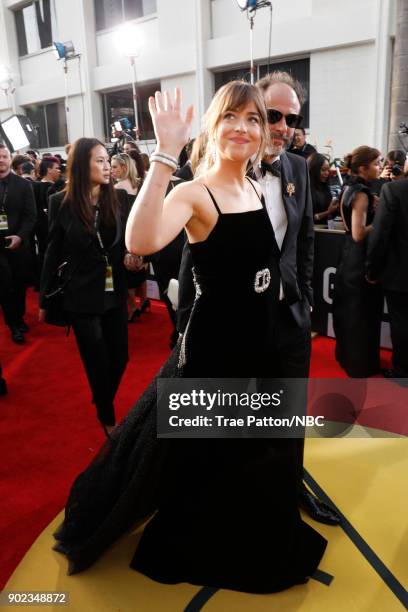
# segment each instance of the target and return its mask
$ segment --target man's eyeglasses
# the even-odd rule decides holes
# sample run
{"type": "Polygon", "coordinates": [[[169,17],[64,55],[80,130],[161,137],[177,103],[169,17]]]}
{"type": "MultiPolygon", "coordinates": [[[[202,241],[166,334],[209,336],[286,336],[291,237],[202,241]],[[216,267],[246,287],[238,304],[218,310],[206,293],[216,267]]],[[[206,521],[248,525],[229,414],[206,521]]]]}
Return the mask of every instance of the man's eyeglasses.
{"type": "Polygon", "coordinates": [[[269,108],[267,111],[267,120],[269,124],[275,124],[279,122],[285,116],[285,121],[288,127],[293,128],[297,128],[301,125],[303,118],[302,116],[294,113],[285,115],[281,112],[275,109],[269,108]]]}

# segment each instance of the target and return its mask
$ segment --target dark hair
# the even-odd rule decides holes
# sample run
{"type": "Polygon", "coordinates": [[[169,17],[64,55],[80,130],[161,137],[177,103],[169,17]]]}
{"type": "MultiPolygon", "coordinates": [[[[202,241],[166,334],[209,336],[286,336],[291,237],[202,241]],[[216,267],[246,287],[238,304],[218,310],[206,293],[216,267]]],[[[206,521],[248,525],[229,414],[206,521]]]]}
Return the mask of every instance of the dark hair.
{"type": "Polygon", "coordinates": [[[256,86],[260,88],[263,93],[272,85],[278,83],[283,83],[287,85],[292,88],[295,92],[299,101],[301,108],[305,102],[307,98],[306,91],[302,84],[289,73],[284,71],[275,71],[267,74],[256,83],[256,86]]]}
{"type": "Polygon", "coordinates": [[[374,148],[367,146],[360,146],[355,149],[349,154],[345,156],[344,160],[344,164],[346,168],[350,169],[353,174],[358,174],[359,168],[362,166],[367,168],[371,162],[381,156],[380,151],[374,148]]]}
{"type": "MultiPolygon", "coordinates": [[[[68,177],[67,184],[64,190],[65,194],[63,202],[69,205],[74,214],[77,214],[88,230],[92,233],[94,218],[92,213],[91,194],[92,187],[90,176],[90,162],[92,150],[97,146],[101,145],[105,148],[102,142],[94,138],[80,138],[72,144],[68,158],[67,177],[68,177]]],[[[108,185],[100,185],[100,201],[101,219],[106,225],[111,226],[115,224],[119,206],[117,196],[111,180],[108,185]]]]}
{"type": "Polygon", "coordinates": [[[386,164],[388,162],[399,165],[403,168],[405,164],[406,157],[406,153],[404,151],[400,150],[392,150],[387,153],[385,160],[386,164]]]}
{"type": "Polygon", "coordinates": [[[40,162],[39,169],[39,177],[42,178],[46,176],[48,172],[48,169],[52,169],[52,168],[56,163],[59,167],[59,161],[57,158],[53,157],[49,157],[44,159],[40,162]]]}
{"type": "Polygon", "coordinates": [[[144,165],[145,172],[147,172],[149,170],[150,166],[150,162],[149,155],[148,155],[145,153],[141,153],[141,157],[144,165]]]}
{"type": "Polygon", "coordinates": [[[31,161],[26,161],[22,166],[22,170],[23,174],[30,174],[35,168],[31,161]]]}
{"type": "Polygon", "coordinates": [[[26,155],[22,155],[18,154],[19,155],[15,155],[12,160],[12,168],[15,172],[16,171],[18,167],[29,160],[26,155]]]}
{"type": "Polygon", "coordinates": [[[140,153],[140,150],[137,144],[134,142],[130,140],[126,140],[123,144],[123,148],[125,144],[129,145],[131,148],[131,150],[134,150],[140,153]]]}
{"type": "Polygon", "coordinates": [[[131,149],[128,154],[129,156],[134,162],[135,163],[138,176],[140,179],[142,184],[145,178],[146,171],[142,156],[139,150],[137,149],[131,149]]]}
{"type": "Polygon", "coordinates": [[[307,161],[309,172],[311,187],[315,189],[322,189],[322,182],[320,177],[321,169],[324,163],[329,161],[325,155],[319,153],[315,153],[309,157],[307,161]]]}
{"type": "Polygon", "coordinates": [[[302,127],[298,127],[294,129],[301,131],[304,136],[305,136],[305,129],[302,127]]]}

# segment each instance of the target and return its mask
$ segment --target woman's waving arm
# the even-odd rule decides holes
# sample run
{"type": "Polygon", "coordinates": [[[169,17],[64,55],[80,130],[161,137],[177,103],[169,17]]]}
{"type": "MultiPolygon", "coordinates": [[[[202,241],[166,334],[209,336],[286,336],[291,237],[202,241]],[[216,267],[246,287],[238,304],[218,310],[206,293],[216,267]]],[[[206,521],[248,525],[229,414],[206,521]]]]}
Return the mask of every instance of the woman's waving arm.
{"type": "MultiPolygon", "coordinates": [[[[129,216],[126,231],[126,246],[131,253],[147,255],[159,251],[176,237],[192,216],[193,211],[192,202],[189,196],[190,190],[176,188],[165,201],[165,195],[172,173],[176,168],[158,161],[153,162],[129,216]]],[[[191,105],[187,111],[185,120],[181,116],[181,90],[176,89],[173,103],[169,92],[156,92],[155,97],[149,98],[149,108],[152,118],[158,145],[155,154],[163,154],[167,158],[177,158],[182,147],[188,142],[193,114],[191,105]]]]}

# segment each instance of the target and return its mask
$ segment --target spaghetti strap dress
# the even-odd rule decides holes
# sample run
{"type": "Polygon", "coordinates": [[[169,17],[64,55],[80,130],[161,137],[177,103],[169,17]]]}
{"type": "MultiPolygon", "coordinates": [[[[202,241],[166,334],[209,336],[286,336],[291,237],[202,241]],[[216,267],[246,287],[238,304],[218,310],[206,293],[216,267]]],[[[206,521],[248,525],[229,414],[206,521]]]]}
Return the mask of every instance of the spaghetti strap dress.
{"type": "Polygon", "coordinates": [[[229,378],[273,377],[268,365],[279,297],[279,251],[263,198],[258,209],[236,213],[224,213],[210,191],[209,194],[218,214],[217,222],[205,241],[189,244],[194,264],[196,298],[186,331],[161,370],[89,466],[75,481],[66,506],[64,522],[56,533],[56,549],[69,557],[69,573],[77,573],[89,567],[117,538],[140,522],[148,520],[130,566],[161,583],[187,583],[257,593],[275,592],[303,582],[315,572],[326,547],[327,541],[299,517],[297,492],[298,474],[296,439],[157,439],[157,382],[160,377],[206,377],[229,378]]]}
{"type": "Polygon", "coordinates": [[[350,377],[364,378],[380,373],[380,346],[381,324],[384,298],[381,285],[367,283],[365,276],[365,266],[367,247],[367,238],[359,242],[354,241],[350,229],[352,225],[352,209],[357,194],[362,193],[366,194],[368,199],[368,207],[366,219],[366,225],[370,225],[374,221],[375,212],[372,195],[365,181],[360,177],[353,177],[344,192],[341,203],[342,211],[346,227],[346,234],[335,278],[333,302],[333,324],[336,337],[336,344],[335,355],[338,362],[350,377]]]}

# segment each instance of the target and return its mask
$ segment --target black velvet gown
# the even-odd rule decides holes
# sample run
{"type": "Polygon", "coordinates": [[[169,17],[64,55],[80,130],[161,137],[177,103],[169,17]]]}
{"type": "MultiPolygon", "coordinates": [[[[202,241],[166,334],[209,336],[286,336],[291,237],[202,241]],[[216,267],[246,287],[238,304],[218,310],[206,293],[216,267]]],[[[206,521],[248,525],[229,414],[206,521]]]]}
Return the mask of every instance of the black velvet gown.
{"type": "Polygon", "coordinates": [[[380,343],[381,323],[383,304],[383,293],[381,285],[368,283],[365,279],[365,267],[367,244],[367,239],[360,242],[354,242],[351,234],[352,208],[356,195],[361,192],[367,195],[369,202],[366,221],[366,225],[370,225],[373,221],[375,213],[373,202],[373,197],[367,185],[361,177],[354,177],[346,188],[342,203],[343,216],[347,227],[343,248],[335,279],[333,303],[333,321],[336,338],[336,359],[350,377],[364,378],[376,374],[380,371],[380,343]]]}
{"type": "MultiPolygon", "coordinates": [[[[156,377],[89,467],[75,481],[67,504],[64,522],[56,534],[56,549],[68,556],[70,573],[76,573],[91,565],[112,542],[137,522],[151,515],[130,566],[158,581],[170,583],[182,582],[259,593],[278,591],[302,582],[315,571],[328,542],[300,519],[297,500],[298,467],[295,439],[156,439],[156,377]]],[[[185,334],[157,377],[251,377],[274,376],[267,368],[279,289],[278,249],[271,224],[263,203],[258,210],[240,213],[223,214],[219,211],[218,221],[206,241],[190,245],[195,271],[197,296],[185,334]],[[261,294],[255,291],[256,272],[267,269],[271,272],[271,283],[261,294]]]]}

